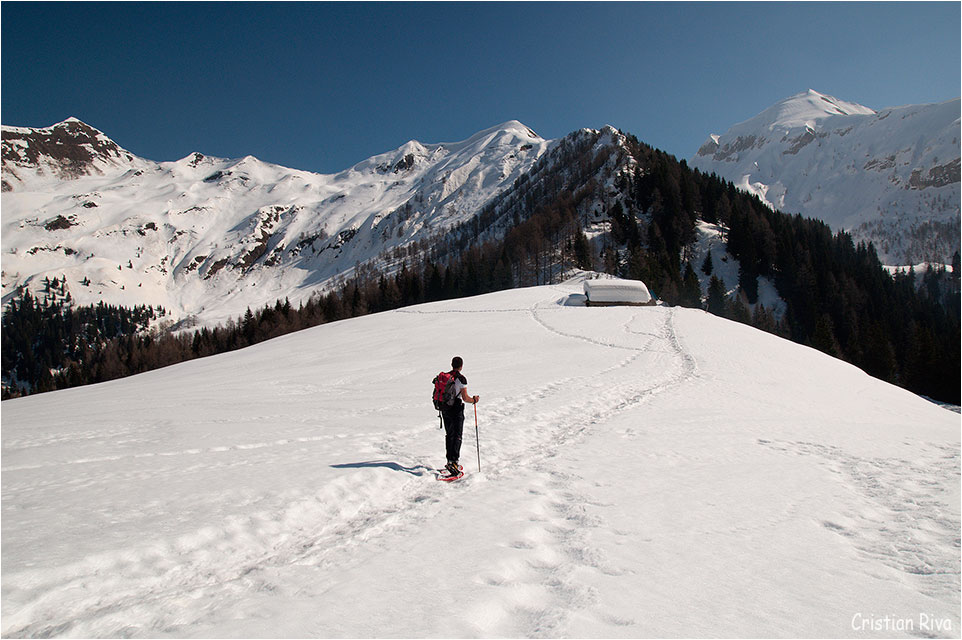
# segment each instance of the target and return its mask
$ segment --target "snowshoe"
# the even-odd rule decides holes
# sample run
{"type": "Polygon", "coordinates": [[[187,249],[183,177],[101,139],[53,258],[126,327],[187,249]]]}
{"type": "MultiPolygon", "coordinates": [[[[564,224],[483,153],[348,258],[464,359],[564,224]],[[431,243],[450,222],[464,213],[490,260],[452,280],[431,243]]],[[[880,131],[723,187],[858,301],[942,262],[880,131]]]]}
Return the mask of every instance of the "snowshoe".
{"type": "Polygon", "coordinates": [[[448,482],[452,482],[460,479],[464,477],[464,472],[459,470],[456,474],[452,474],[449,470],[445,469],[445,470],[438,472],[437,480],[448,482]]]}
{"type": "Polygon", "coordinates": [[[448,462],[444,469],[439,470],[438,476],[438,480],[449,482],[460,479],[464,475],[462,466],[453,462],[448,462]]]}

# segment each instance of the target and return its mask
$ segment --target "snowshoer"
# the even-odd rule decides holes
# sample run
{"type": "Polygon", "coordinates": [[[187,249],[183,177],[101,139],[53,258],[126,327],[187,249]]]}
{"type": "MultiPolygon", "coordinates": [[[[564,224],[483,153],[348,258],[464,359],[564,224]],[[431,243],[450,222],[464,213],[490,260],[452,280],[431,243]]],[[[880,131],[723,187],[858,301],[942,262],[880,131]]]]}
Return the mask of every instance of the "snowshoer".
{"type": "Polygon", "coordinates": [[[467,379],[460,373],[464,363],[461,357],[455,356],[452,360],[452,369],[450,373],[453,379],[450,383],[453,387],[452,399],[453,403],[449,404],[445,403],[441,404],[440,409],[445,430],[446,454],[447,462],[445,469],[452,475],[457,475],[461,473],[461,468],[458,464],[462,440],[464,417],[464,403],[478,404],[479,395],[469,396],[467,392],[467,379]]]}

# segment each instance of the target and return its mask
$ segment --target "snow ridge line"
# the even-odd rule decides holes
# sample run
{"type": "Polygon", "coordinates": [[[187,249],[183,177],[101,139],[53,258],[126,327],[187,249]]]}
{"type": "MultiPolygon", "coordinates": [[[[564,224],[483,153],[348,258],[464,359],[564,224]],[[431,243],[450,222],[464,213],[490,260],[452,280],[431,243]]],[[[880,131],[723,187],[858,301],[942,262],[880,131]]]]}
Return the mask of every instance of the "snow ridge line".
{"type": "Polygon", "coordinates": [[[391,311],[392,313],[422,315],[436,315],[459,314],[475,314],[479,313],[492,314],[529,313],[531,308],[526,308],[484,309],[449,309],[433,311],[407,308],[397,309],[391,311]]]}

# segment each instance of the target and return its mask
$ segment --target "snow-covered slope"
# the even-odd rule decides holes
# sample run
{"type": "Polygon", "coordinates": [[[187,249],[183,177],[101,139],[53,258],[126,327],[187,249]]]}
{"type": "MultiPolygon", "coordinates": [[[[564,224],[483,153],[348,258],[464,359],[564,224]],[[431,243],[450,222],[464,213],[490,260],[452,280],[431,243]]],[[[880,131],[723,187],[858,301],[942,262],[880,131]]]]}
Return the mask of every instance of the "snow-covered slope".
{"type": "Polygon", "coordinates": [[[73,119],[46,129],[3,128],[2,258],[4,299],[21,284],[39,290],[44,279],[66,278],[70,294],[77,303],[147,304],[164,306],[175,319],[189,318],[201,324],[213,324],[288,296],[295,305],[334,275],[351,272],[355,265],[396,249],[400,251],[473,216],[489,200],[527,171],[551,145],[519,122],[509,121],[456,143],[426,144],[413,141],[333,175],[320,175],[269,164],[252,157],[228,160],[195,153],[175,162],[154,162],[133,156],[93,128],[73,119]]]}
{"type": "Polygon", "coordinates": [[[706,172],[712,172],[761,197],[774,208],[823,220],[837,230],[849,230],[857,240],[873,241],[882,259],[894,264],[915,264],[925,261],[948,263],[959,248],[960,212],[960,103],[958,99],[939,104],[908,106],[874,110],[810,90],[780,102],[751,119],[732,127],[725,135],[711,135],[689,164],[706,172]]]}
{"type": "Polygon", "coordinates": [[[107,383],[4,402],[2,440],[3,636],[252,637],[336,637],[959,636],[960,417],[812,349],[694,310],[659,307],[583,307],[580,281],[424,305],[321,326],[234,352],[107,383]],[[482,470],[479,474],[473,412],[468,406],[462,460],[469,475],[454,486],[434,481],[433,470],[443,462],[443,437],[428,398],[431,379],[456,353],[464,357],[470,392],[482,396],[477,409],[482,470]]]}

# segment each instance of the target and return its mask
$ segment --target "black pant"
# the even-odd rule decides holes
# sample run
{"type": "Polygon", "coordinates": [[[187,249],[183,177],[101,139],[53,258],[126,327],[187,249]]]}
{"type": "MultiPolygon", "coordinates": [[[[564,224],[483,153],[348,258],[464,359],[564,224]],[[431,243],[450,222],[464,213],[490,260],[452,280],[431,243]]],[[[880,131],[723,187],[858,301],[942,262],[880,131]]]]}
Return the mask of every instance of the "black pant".
{"type": "Polygon", "coordinates": [[[452,462],[458,462],[462,441],[464,417],[464,404],[460,402],[459,406],[453,408],[449,410],[441,410],[445,431],[446,451],[447,461],[452,462]]]}

